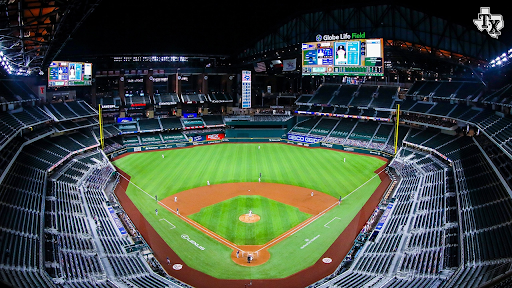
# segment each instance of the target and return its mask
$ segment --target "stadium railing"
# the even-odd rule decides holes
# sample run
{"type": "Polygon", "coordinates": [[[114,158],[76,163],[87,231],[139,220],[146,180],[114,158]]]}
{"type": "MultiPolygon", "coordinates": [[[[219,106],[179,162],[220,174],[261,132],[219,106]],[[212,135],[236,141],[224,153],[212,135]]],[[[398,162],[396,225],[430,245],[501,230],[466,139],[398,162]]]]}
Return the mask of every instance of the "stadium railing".
{"type": "Polygon", "coordinates": [[[336,92],[340,86],[338,85],[327,84],[323,84],[316,90],[311,99],[309,99],[308,103],[315,104],[329,104],[329,103],[334,96],[335,96],[336,92]]]}
{"type": "Polygon", "coordinates": [[[154,119],[142,119],[138,121],[140,132],[146,132],[161,131],[163,130],[159,120],[158,118],[154,119]]]}
{"type": "MultiPolygon", "coordinates": [[[[488,146],[490,141],[485,139],[477,141],[468,137],[459,137],[445,143],[449,136],[441,134],[436,134],[428,140],[423,141],[422,145],[429,146],[444,152],[447,156],[452,158],[457,199],[461,234],[461,265],[459,269],[445,287],[474,287],[497,276],[487,275],[491,271],[507,263],[512,255],[512,248],[506,239],[510,238],[512,210],[512,201],[506,179],[501,176],[500,167],[495,167],[492,160],[484,152],[486,147],[479,149],[479,142],[486,141],[488,146]]],[[[475,139],[481,139],[486,136],[480,136],[475,139]]],[[[490,156],[494,158],[499,156],[490,156]]]]}
{"type": "MultiPolygon", "coordinates": [[[[96,150],[78,157],[55,173],[51,177],[52,190],[48,193],[51,197],[48,203],[56,203],[49,206],[52,212],[47,212],[54,220],[46,222],[47,245],[53,252],[49,253],[59,264],[57,269],[52,270],[52,277],[57,278],[64,283],[100,286],[112,284],[123,285],[144,285],[164,287],[182,287],[177,285],[177,281],[162,277],[154,273],[139,252],[129,252],[124,247],[134,242],[121,234],[119,228],[113,225],[111,213],[106,208],[105,204],[108,199],[105,190],[108,184],[116,179],[115,171],[102,152],[96,150]],[[107,261],[99,261],[102,257],[107,261]]],[[[110,199],[110,205],[119,206],[110,199]]]]}
{"type": "Polygon", "coordinates": [[[420,152],[408,151],[406,158],[402,158],[402,150],[389,166],[394,167],[401,178],[393,195],[393,208],[377,237],[367,242],[358,253],[349,269],[317,287],[325,287],[340,286],[345,287],[392,287],[398,283],[405,287],[430,287],[434,284],[438,285],[445,282],[446,273],[453,273],[453,268],[445,264],[447,248],[451,245],[444,242],[445,236],[449,234],[447,229],[450,225],[444,222],[443,212],[446,208],[444,199],[449,193],[445,189],[444,181],[446,177],[448,166],[432,158],[433,156],[420,152]],[[435,218],[428,217],[435,214],[435,218]]]}
{"type": "Polygon", "coordinates": [[[372,97],[376,94],[379,87],[377,86],[371,86],[361,85],[357,92],[355,93],[354,98],[350,104],[351,106],[360,107],[369,107],[371,103],[375,98],[372,97]]]}
{"type": "Polygon", "coordinates": [[[346,107],[348,107],[353,98],[354,93],[359,89],[359,85],[341,85],[337,91],[337,94],[331,99],[330,103],[326,103],[326,104],[335,105],[346,107]]]}

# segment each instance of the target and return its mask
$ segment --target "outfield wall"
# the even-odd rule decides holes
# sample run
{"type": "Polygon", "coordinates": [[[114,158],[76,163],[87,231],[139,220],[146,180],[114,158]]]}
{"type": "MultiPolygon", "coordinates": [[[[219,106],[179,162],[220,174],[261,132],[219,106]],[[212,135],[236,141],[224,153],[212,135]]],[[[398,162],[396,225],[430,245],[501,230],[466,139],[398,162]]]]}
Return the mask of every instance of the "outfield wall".
{"type": "Polygon", "coordinates": [[[233,121],[227,120],[225,122],[227,126],[231,126],[237,129],[240,128],[261,128],[263,127],[271,129],[276,128],[282,128],[288,131],[293,128],[293,126],[297,123],[296,118],[297,117],[293,117],[286,121],[254,121],[256,120],[249,121],[242,119],[237,120],[233,121]]]}
{"type": "Polygon", "coordinates": [[[125,153],[138,152],[169,149],[176,148],[183,148],[185,147],[209,144],[230,143],[263,143],[276,142],[290,144],[307,147],[319,147],[339,150],[383,157],[389,160],[393,158],[393,155],[382,151],[365,148],[341,145],[323,142],[309,143],[298,141],[294,141],[287,139],[283,139],[278,137],[272,138],[265,137],[259,138],[253,137],[255,138],[225,138],[220,140],[210,141],[205,140],[201,141],[183,142],[176,143],[158,144],[124,148],[108,154],[107,156],[111,159],[121,155],[125,153]]]}
{"type": "Polygon", "coordinates": [[[236,128],[234,129],[226,129],[226,137],[229,138],[280,138],[287,133],[288,129],[284,128],[277,128],[273,129],[267,128],[268,129],[248,128],[236,128]]]}

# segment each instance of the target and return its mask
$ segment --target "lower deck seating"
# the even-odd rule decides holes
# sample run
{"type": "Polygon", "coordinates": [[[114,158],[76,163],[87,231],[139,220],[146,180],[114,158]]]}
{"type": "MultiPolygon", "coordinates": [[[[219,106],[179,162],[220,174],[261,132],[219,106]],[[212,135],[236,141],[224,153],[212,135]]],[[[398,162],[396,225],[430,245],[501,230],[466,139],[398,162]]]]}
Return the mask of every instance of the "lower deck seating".
{"type": "Polygon", "coordinates": [[[121,287],[126,284],[143,287],[180,287],[177,280],[171,281],[154,273],[139,252],[126,252],[125,246],[133,244],[133,239],[122,236],[107,209],[107,197],[104,191],[112,178],[114,169],[101,151],[95,150],[89,153],[77,156],[52,174],[51,180],[47,179],[47,170],[37,168],[26,162],[27,158],[18,157],[0,184],[0,211],[4,217],[0,217],[0,252],[0,281],[16,287],[121,287]],[[108,261],[101,261],[104,256],[108,261]]]}
{"type": "Polygon", "coordinates": [[[82,283],[86,285],[97,284],[91,279],[100,279],[104,282],[121,283],[144,287],[171,287],[176,286],[171,281],[154,273],[139,252],[129,252],[124,248],[128,245],[134,245],[133,240],[122,235],[113,221],[111,213],[107,209],[108,199],[104,191],[111,181],[114,169],[103,155],[99,151],[78,157],[52,176],[50,199],[46,213],[53,221],[46,221],[46,236],[49,255],[53,255],[53,259],[47,257],[47,261],[58,263],[57,268],[49,271],[53,277],[63,279],[67,284],[82,283]],[[75,174],[78,169],[83,172],[80,177],[76,176],[70,180],[65,175],[75,174]],[[103,257],[107,261],[100,261],[103,257]]]}
{"type": "Polygon", "coordinates": [[[458,243],[446,241],[447,236],[455,233],[447,227],[457,226],[457,220],[444,217],[445,211],[455,209],[454,202],[445,200],[455,191],[446,190],[451,186],[445,185],[445,179],[449,179],[449,167],[436,160],[430,155],[410,150],[408,154],[400,152],[390,165],[402,177],[393,195],[393,205],[380,231],[372,240],[367,242],[359,252],[348,270],[323,284],[319,287],[330,287],[334,286],[351,287],[437,287],[446,282],[444,275],[453,273],[452,267],[457,265],[447,260],[456,257],[458,243]]]}
{"type": "Polygon", "coordinates": [[[41,221],[43,217],[42,208],[44,204],[44,190],[46,178],[46,173],[38,169],[25,166],[19,163],[15,163],[4,180],[0,185],[0,211],[3,215],[0,219],[0,250],[0,273],[1,279],[18,287],[51,287],[51,282],[48,277],[39,273],[41,234],[41,221]]]}

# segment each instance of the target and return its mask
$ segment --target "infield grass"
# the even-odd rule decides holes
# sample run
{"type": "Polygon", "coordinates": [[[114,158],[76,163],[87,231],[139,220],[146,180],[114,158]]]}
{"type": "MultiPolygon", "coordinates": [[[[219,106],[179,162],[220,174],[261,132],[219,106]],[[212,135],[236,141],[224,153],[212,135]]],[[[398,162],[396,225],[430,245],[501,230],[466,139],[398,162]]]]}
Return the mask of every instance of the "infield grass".
{"type": "Polygon", "coordinates": [[[205,227],[237,245],[263,245],[304,221],[313,215],[301,212],[298,208],[275,201],[261,196],[254,195],[250,196],[238,196],[207,207],[202,208],[200,212],[187,216],[205,227]],[[245,223],[239,220],[240,215],[247,214],[249,210],[261,217],[260,221],[253,223],[245,223]]]}
{"type": "Polygon", "coordinates": [[[382,160],[372,157],[327,149],[313,149],[276,143],[238,144],[208,145],[190,148],[132,154],[115,161],[115,165],[131,176],[131,181],[148,193],[147,195],[133,185],[128,185],[127,194],[147,220],[188,266],[220,279],[263,279],[287,277],[314,264],[336,239],[355,216],[380,184],[380,180],[373,172],[386,163],[382,160]],[[230,257],[231,249],[193,227],[154,201],[154,195],[161,199],[185,190],[206,185],[206,180],[213,184],[239,182],[258,182],[259,173],[263,173],[260,181],[265,182],[295,185],[319,191],[337,197],[344,197],[355,190],[340,206],[336,206],[314,222],[270,248],[271,258],[264,264],[252,267],[244,267],[233,262],[230,257]],[[181,238],[185,234],[206,249],[200,250],[181,238]],[[304,247],[308,239],[316,239],[304,247]],[[158,207],[159,211],[158,217],[154,212],[158,207]],[[160,219],[166,219],[171,225],[160,219]]]}

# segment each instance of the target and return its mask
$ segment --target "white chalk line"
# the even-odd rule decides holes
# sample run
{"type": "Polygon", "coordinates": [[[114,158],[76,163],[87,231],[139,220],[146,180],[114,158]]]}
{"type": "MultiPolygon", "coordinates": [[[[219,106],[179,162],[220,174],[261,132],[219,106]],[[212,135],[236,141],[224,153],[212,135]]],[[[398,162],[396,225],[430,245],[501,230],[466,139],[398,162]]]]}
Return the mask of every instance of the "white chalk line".
{"type": "Polygon", "coordinates": [[[298,232],[322,216],[329,210],[333,207],[339,204],[337,200],[336,203],[333,204],[318,214],[296,226],[290,230],[284,233],[278,237],[272,240],[256,251],[257,253],[261,250],[265,249],[270,246],[284,238],[291,236],[298,232]]]}
{"type": "Polygon", "coordinates": [[[166,222],[171,225],[172,225],[172,228],[169,229],[173,229],[177,227],[166,219],[164,218],[163,218],[158,221],[160,221],[164,220],[166,222]]]}
{"type": "Polygon", "coordinates": [[[327,226],[328,224],[337,219],[342,219],[338,217],[334,217],[334,218],[325,224],[324,223],[324,227],[329,228],[331,227],[327,226]]]}
{"type": "Polygon", "coordinates": [[[384,169],[382,170],[378,173],[376,174],[364,183],[362,184],[347,195],[341,199],[343,200],[348,197],[353,193],[368,183],[376,177],[380,175],[383,171],[384,171],[386,170],[384,169]]]}
{"type": "MultiPolygon", "coordinates": [[[[259,249],[254,252],[258,252],[270,246],[284,238],[291,236],[298,232],[324,215],[329,210],[334,206],[339,205],[339,201],[336,202],[318,214],[307,220],[276,238],[272,240],[259,249]]],[[[205,228],[183,216],[182,216],[175,211],[159,201],[158,201],[161,205],[173,212],[184,220],[197,228],[202,231],[208,234],[213,238],[217,240],[234,249],[238,249],[238,247],[232,244],[226,240],[222,237],[211,232],[205,228]]],[[[344,200],[356,191],[368,183],[376,177],[380,175],[386,169],[384,169],[372,177],[341,199],[344,200]]],[[[119,173],[122,177],[132,184],[151,198],[155,198],[125,177],[120,173],[119,173]]]]}
{"type": "MultiPolygon", "coordinates": [[[[332,207],[340,204],[339,201],[335,201],[337,202],[333,204],[315,216],[309,219],[302,223],[285,233],[269,242],[264,246],[256,251],[259,251],[265,249],[281,239],[282,238],[291,236],[306,227],[310,224],[317,220],[327,212],[328,209],[329,211],[332,207]]],[[[368,183],[377,176],[378,176],[385,170],[383,169],[364,183],[355,189],[350,193],[341,199],[343,200],[362,187],[368,183]]]]}
{"type": "MultiPolygon", "coordinates": [[[[158,203],[169,210],[173,212],[179,217],[193,226],[205,233],[209,235],[214,239],[215,239],[234,249],[238,248],[233,244],[229,242],[222,237],[208,230],[202,226],[191,220],[177,213],[177,212],[161,202],[162,201],[158,201],[158,203]]],[[[119,173],[120,175],[130,183],[140,190],[153,199],[154,199],[154,196],[152,196],[148,193],[121,174],[119,173]]]]}

